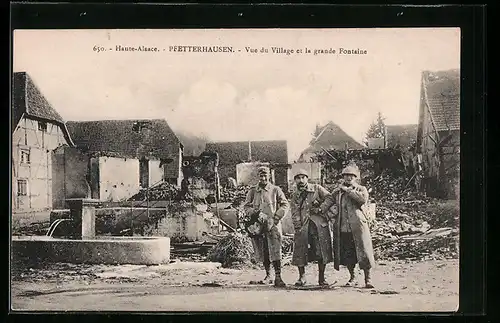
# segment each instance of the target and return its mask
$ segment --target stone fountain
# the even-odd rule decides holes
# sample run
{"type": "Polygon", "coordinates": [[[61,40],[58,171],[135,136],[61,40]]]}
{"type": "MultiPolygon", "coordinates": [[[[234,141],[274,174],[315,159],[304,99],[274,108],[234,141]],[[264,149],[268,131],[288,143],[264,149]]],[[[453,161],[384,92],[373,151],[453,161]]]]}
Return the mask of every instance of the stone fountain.
{"type": "Polygon", "coordinates": [[[32,262],[58,262],[84,264],[119,264],[152,265],[170,263],[170,237],[122,237],[96,236],[95,224],[96,212],[96,206],[101,202],[98,200],[83,198],[65,200],[70,209],[70,219],[58,220],[53,223],[46,236],[12,236],[12,253],[14,257],[32,262]],[[60,225],[66,221],[72,222],[72,227],[78,228],[78,233],[73,238],[62,238],[54,237],[53,234],[60,225]]]}

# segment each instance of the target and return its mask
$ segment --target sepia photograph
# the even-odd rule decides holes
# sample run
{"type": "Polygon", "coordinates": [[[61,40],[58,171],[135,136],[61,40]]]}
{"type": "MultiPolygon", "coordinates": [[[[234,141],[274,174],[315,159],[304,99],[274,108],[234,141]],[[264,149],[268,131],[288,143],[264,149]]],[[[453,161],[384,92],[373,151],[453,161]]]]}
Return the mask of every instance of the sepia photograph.
{"type": "Polygon", "coordinates": [[[460,130],[460,28],[317,28],[313,29],[15,29],[12,40],[11,125],[10,309],[14,311],[267,312],[456,312],[459,306],[460,130]]]}

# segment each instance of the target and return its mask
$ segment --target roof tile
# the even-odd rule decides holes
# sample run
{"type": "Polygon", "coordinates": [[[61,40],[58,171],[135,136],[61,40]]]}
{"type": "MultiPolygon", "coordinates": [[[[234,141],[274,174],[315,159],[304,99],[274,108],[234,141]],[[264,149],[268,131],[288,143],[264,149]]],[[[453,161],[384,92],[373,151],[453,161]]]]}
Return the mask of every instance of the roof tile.
{"type": "Polygon", "coordinates": [[[125,157],[137,157],[150,155],[160,158],[168,158],[177,155],[179,147],[181,143],[166,121],[162,119],[154,119],[152,120],[110,120],[88,121],[67,121],[67,127],[76,145],[86,151],[93,153],[110,153],[125,157]]]}
{"type": "Polygon", "coordinates": [[[50,104],[30,77],[26,72],[16,72],[13,76],[13,106],[12,117],[13,127],[18,123],[23,113],[33,117],[64,123],[63,119],[60,115],[50,104]]]}
{"type": "Polygon", "coordinates": [[[252,161],[257,161],[275,163],[288,163],[288,155],[287,142],[283,140],[277,140],[275,141],[251,141],[249,147],[249,141],[229,142],[214,142],[206,144],[206,150],[216,152],[219,154],[220,162],[221,165],[234,165],[248,160],[250,151],[251,153],[252,161]]]}
{"type": "Polygon", "coordinates": [[[424,72],[424,82],[427,96],[427,100],[431,114],[432,119],[435,125],[437,131],[458,130],[460,129],[460,79],[459,70],[446,70],[448,71],[430,72],[424,72]]]}
{"type": "Polygon", "coordinates": [[[333,122],[329,122],[328,124],[324,126],[320,134],[313,142],[303,153],[308,153],[321,151],[322,149],[331,150],[344,150],[347,142],[348,149],[361,149],[364,147],[356,141],[337,125],[333,122]]]}

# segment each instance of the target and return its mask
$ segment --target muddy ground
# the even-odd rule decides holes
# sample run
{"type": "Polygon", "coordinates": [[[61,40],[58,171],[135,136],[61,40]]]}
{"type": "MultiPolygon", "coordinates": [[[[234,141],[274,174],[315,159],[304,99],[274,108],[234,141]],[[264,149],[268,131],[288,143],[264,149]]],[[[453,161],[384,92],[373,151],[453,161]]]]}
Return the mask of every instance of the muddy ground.
{"type": "MultiPolygon", "coordinates": [[[[327,278],[332,285],[327,289],[317,289],[316,265],[311,265],[307,268],[308,288],[298,289],[291,286],[297,277],[296,268],[286,265],[283,270],[283,278],[290,286],[283,289],[276,289],[271,286],[250,286],[248,281],[262,278],[262,269],[252,268],[243,270],[225,269],[216,263],[193,263],[181,261],[159,266],[122,266],[54,264],[38,268],[14,267],[12,273],[11,303],[14,310],[91,311],[247,311],[257,312],[278,311],[441,311],[456,311],[458,307],[459,271],[457,259],[415,262],[380,262],[374,272],[373,282],[376,288],[372,290],[356,287],[341,287],[348,279],[347,269],[343,268],[337,273],[330,264],[327,269],[327,278]]],[[[362,283],[362,275],[359,271],[358,278],[362,283]]]]}

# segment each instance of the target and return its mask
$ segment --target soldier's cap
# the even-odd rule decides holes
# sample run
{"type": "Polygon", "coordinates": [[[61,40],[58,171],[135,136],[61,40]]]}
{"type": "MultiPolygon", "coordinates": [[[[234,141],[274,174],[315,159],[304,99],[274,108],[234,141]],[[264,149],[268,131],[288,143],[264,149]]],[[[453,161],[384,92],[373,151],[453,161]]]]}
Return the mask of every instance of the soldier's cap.
{"type": "Polygon", "coordinates": [[[342,175],[353,175],[359,178],[359,171],[357,167],[353,166],[346,166],[342,171],[342,175]]]}
{"type": "Polygon", "coordinates": [[[303,175],[309,178],[308,172],[307,171],[303,169],[299,169],[296,173],[295,172],[294,179],[298,177],[297,176],[303,175]]]}
{"type": "Polygon", "coordinates": [[[260,175],[264,174],[269,175],[270,173],[270,169],[268,167],[262,166],[258,168],[258,174],[260,175]]]}

